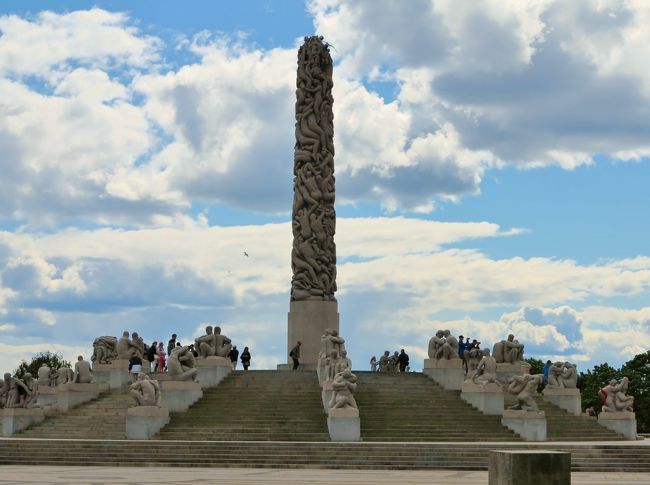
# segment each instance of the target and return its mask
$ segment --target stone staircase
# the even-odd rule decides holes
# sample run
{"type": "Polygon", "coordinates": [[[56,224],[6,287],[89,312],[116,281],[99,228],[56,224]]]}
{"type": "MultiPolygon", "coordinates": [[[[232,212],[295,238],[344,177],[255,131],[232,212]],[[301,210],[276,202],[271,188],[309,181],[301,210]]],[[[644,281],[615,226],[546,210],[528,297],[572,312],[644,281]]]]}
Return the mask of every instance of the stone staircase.
{"type": "Polygon", "coordinates": [[[539,408],[545,412],[547,423],[547,441],[605,441],[626,440],[623,436],[600,425],[595,418],[583,416],[573,416],[563,409],[549,402],[545,401],[540,397],[537,400],[539,408]]]}
{"type": "Polygon", "coordinates": [[[501,442],[522,440],[519,436],[502,425],[500,416],[485,416],[470,405],[460,399],[460,392],[445,390],[422,373],[394,373],[360,372],[354,371],[358,378],[358,384],[355,396],[359,409],[361,421],[361,436],[363,441],[407,442],[418,441],[460,441],[465,442],[482,441],[501,442]]]}
{"type": "Polygon", "coordinates": [[[41,423],[26,429],[16,436],[22,438],[48,438],[124,440],[126,433],[126,411],[128,407],[133,406],[133,400],[123,391],[114,391],[102,395],[96,400],[85,403],[64,413],[47,418],[41,423]]]}
{"type": "Polygon", "coordinates": [[[204,390],[204,396],[186,412],[172,414],[170,423],[159,433],[158,438],[164,440],[252,441],[329,441],[325,415],[322,408],[320,387],[315,372],[300,371],[290,372],[264,371],[234,371],[216,387],[204,390]]]}
{"type": "MultiPolygon", "coordinates": [[[[650,472],[650,447],[637,444],[532,444],[480,443],[355,443],[269,442],[162,441],[53,440],[12,438],[0,440],[0,465],[123,466],[135,467],[148,466],[203,467],[298,468],[444,470],[486,470],[489,449],[540,449],[572,452],[572,471],[650,472]]],[[[620,483],[625,483],[625,475],[621,475],[620,483]]]]}

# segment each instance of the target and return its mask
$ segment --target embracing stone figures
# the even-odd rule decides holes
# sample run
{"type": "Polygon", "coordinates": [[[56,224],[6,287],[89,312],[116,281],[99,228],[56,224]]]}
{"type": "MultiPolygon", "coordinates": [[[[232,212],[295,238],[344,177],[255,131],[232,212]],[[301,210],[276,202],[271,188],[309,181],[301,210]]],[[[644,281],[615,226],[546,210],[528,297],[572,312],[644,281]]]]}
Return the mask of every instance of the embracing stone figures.
{"type": "Polygon", "coordinates": [[[335,300],[336,282],[336,250],[334,242],[335,223],[334,146],[333,142],[332,85],[332,61],[327,45],[320,36],[307,37],[298,54],[297,87],[294,166],[293,238],[292,261],[293,275],[291,293],[291,301],[314,300],[335,300]]]}
{"type": "Polygon", "coordinates": [[[195,339],[195,348],[198,352],[200,357],[204,358],[216,356],[226,358],[232,348],[231,341],[229,338],[221,334],[221,328],[217,326],[218,327],[206,326],[206,335],[204,335],[195,339]]]}

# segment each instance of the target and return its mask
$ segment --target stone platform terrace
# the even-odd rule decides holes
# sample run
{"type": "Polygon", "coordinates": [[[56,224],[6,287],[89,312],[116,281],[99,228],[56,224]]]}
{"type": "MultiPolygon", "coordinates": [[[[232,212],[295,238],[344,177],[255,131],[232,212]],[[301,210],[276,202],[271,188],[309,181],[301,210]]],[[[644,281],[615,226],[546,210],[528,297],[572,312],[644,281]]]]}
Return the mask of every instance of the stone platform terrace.
{"type": "MultiPolygon", "coordinates": [[[[57,485],[68,484],[76,485],[87,484],[131,484],[136,483],[144,485],[200,484],[226,483],[230,485],[323,485],[339,484],[364,485],[369,483],[380,485],[393,485],[397,483],[404,485],[423,485],[436,484],[464,485],[469,484],[482,485],[488,483],[488,472],[462,471],[426,471],[318,470],[251,469],[155,468],[65,467],[41,467],[5,466],[0,468],[0,485],[17,484],[57,485]]],[[[573,485],[610,485],[614,483],[633,483],[639,485],[650,485],[650,475],[638,473],[627,473],[622,478],[620,473],[596,473],[574,472],[571,477],[573,485]]]]}

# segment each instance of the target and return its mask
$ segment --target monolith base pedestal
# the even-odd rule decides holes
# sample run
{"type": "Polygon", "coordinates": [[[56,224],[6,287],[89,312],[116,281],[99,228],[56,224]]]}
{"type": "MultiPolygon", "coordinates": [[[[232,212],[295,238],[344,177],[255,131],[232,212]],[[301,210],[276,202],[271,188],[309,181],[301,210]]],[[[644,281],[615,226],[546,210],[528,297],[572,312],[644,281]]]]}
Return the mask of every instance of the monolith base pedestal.
{"type": "Polygon", "coordinates": [[[66,383],[57,387],[58,395],[57,407],[60,412],[66,412],[72,408],[77,406],[83,403],[97,398],[100,392],[100,388],[98,384],[92,383],[66,383]]]}
{"type": "Polygon", "coordinates": [[[32,425],[40,422],[45,419],[45,415],[43,409],[37,408],[7,408],[2,411],[2,436],[9,437],[32,425]]]}
{"type": "Polygon", "coordinates": [[[201,384],[191,381],[179,381],[168,380],[160,382],[161,390],[161,406],[165,407],[171,412],[185,412],[193,404],[200,399],[203,395],[201,384]]]}
{"type": "Polygon", "coordinates": [[[563,409],[576,416],[580,416],[582,412],[581,405],[581,397],[579,389],[575,388],[552,388],[546,387],[543,391],[543,399],[563,409]]]}
{"type": "Polygon", "coordinates": [[[337,301],[307,300],[305,301],[291,301],[288,317],[287,364],[278,364],[278,370],[291,370],[293,366],[292,360],[288,355],[290,351],[298,341],[302,341],[301,350],[300,365],[299,370],[316,370],[320,349],[320,339],[325,329],[330,328],[339,331],[339,317],[337,301]]]}
{"type": "Polygon", "coordinates": [[[138,406],[127,409],[126,426],[126,438],[130,440],[146,440],[151,438],[169,422],[169,412],[167,408],[155,406],[138,406]]]}
{"type": "Polygon", "coordinates": [[[620,411],[622,412],[601,412],[598,416],[598,422],[607,428],[621,434],[630,440],[637,440],[637,424],[634,412],[620,411]]]}
{"type": "Polygon", "coordinates": [[[358,409],[348,408],[339,409],[334,408],[329,410],[329,414],[327,419],[328,429],[331,441],[336,442],[356,442],[361,441],[360,432],[360,421],[358,409]]]}
{"type": "Polygon", "coordinates": [[[125,359],[116,359],[108,364],[93,364],[93,370],[94,378],[97,383],[107,383],[111,389],[120,389],[130,384],[132,380],[129,371],[129,360],[125,359]]]}
{"type": "Polygon", "coordinates": [[[460,390],[464,380],[464,372],[461,358],[454,359],[424,359],[423,373],[429,377],[442,387],[449,390],[460,390]]]}
{"type": "Polygon", "coordinates": [[[570,453],[554,451],[540,450],[495,450],[489,452],[488,462],[489,476],[489,485],[571,485],[571,457],[570,453]]]}
{"type": "Polygon", "coordinates": [[[501,386],[495,383],[490,383],[478,384],[471,381],[463,382],[460,397],[486,415],[502,415],[504,410],[504,395],[501,386]]]}
{"type": "Polygon", "coordinates": [[[546,419],[544,411],[536,411],[514,410],[507,409],[503,411],[502,424],[521,436],[526,441],[546,441],[547,433],[546,419]]]}
{"type": "Polygon", "coordinates": [[[202,388],[214,387],[232,371],[232,364],[230,360],[224,357],[212,356],[205,358],[197,358],[195,361],[195,367],[198,371],[197,376],[197,380],[200,384],[202,388]]]}

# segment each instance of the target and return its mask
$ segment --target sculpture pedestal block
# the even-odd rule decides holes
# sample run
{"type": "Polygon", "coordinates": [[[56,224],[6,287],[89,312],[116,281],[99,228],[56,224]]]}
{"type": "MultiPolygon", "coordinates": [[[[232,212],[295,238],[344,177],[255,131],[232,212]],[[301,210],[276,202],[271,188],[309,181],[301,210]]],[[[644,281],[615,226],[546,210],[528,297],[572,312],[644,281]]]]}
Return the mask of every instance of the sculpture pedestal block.
{"type": "Polygon", "coordinates": [[[320,348],[320,339],[326,328],[339,329],[339,317],[337,301],[305,300],[307,301],[291,301],[288,316],[287,364],[278,364],[278,370],[291,370],[293,366],[292,360],[288,355],[289,351],[296,345],[297,341],[302,341],[301,349],[300,370],[317,370],[320,348]]]}
{"type": "Polygon", "coordinates": [[[214,387],[232,371],[232,365],[230,360],[224,357],[211,356],[206,358],[197,358],[195,361],[195,366],[198,371],[197,380],[200,384],[202,388],[214,387]]]}
{"type": "Polygon", "coordinates": [[[497,363],[497,378],[500,382],[505,383],[509,377],[520,376],[524,375],[529,374],[530,369],[530,365],[526,363],[516,363],[512,364],[502,363],[497,363]]]}
{"type": "Polygon", "coordinates": [[[329,404],[333,394],[332,381],[325,381],[322,386],[322,390],[321,394],[323,407],[326,414],[328,414],[329,410],[329,404]]]}
{"type": "Polygon", "coordinates": [[[513,450],[501,451],[489,451],[488,463],[489,477],[488,485],[517,485],[521,484],[532,485],[570,485],[571,481],[570,467],[571,463],[571,454],[566,452],[539,450],[513,450]]]}
{"type": "Polygon", "coordinates": [[[203,396],[201,384],[191,381],[173,381],[167,380],[159,382],[161,389],[161,405],[166,408],[171,412],[184,412],[193,404],[203,396]]]}
{"type": "Polygon", "coordinates": [[[637,440],[637,425],[634,412],[621,411],[623,412],[601,412],[598,416],[598,423],[626,437],[626,439],[633,440],[637,440]]]}
{"type": "Polygon", "coordinates": [[[133,440],[146,440],[151,438],[169,422],[169,412],[167,408],[154,406],[138,406],[127,409],[126,426],[126,438],[133,440]]]}
{"type": "Polygon", "coordinates": [[[579,389],[575,388],[549,388],[548,386],[543,389],[543,399],[563,409],[576,416],[580,416],[582,414],[581,403],[581,398],[579,389]]]}
{"type": "Polygon", "coordinates": [[[449,360],[443,359],[438,360],[434,359],[424,359],[423,373],[429,377],[445,389],[454,390],[460,390],[464,380],[464,372],[462,359],[458,358],[449,360]]]}
{"type": "Polygon", "coordinates": [[[57,407],[60,412],[66,412],[70,409],[80,404],[97,398],[100,392],[100,388],[98,384],[92,383],[66,383],[57,387],[58,398],[57,407]]]}
{"type": "Polygon", "coordinates": [[[131,383],[131,377],[129,373],[129,361],[126,359],[116,359],[109,364],[93,364],[93,372],[94,378],[97,383],[107,383],[110,389],[120,389],[131,383]]]}
{"type": "Polygon", "coordinates": [[[460,397],[486,415],[502,415],[504,410],[504,395],[501,386],[495,383],[477,384],[469,381],[463,383],[460,397]]]}
{"type": "Polygon", "coordinates": [[[547,432],[545,415],[544,411],[535,411],[513,410],[507,409],[503,411],[502,424],[521,436],[526,441],[546,441],[547,432]]]}
{"type": "Polygon", "coordinates": [[[327,419],[328,429],[331,441],[338,442],[356,442],[361,441],[360,432],[360,421],[358,409],[348,408],[334,408],[329,410],[329,415],[327,419]]]}
{"type": "Polygon", "coordinates": [[[41,407],[52,406],[56,406],[58,401],[57,387],[42,387],[38,387],[39,394],[37,398],[37,405],[41,407]]]}
{"type": "Polygon", "coordinates": [[[5,437],[9,437],[18,432],[32,425],[40,422],[44,420],[45,416],[44,410],[39,408],[8,408],[3,410],[2,419],[2,435],[5,437]]]}

